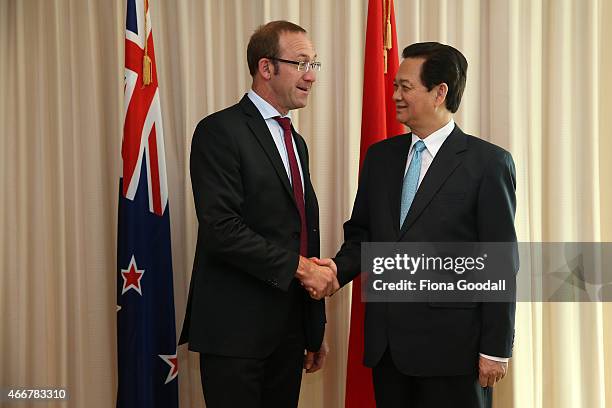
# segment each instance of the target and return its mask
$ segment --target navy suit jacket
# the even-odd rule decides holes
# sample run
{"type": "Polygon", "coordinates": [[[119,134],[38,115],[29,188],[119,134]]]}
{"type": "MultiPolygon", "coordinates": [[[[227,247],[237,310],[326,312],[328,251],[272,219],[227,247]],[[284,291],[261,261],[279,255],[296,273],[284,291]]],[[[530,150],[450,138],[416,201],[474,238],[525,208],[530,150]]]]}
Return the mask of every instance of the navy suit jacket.
{"type": "MultiPolygon", "coordinates": [[[[196,127],[192,143],[190,165],[192,186],[199,225],[197,243],[186,313],[179,344],[188,342],[190,350],[233,357],[262,358],[270,355],[286,334],[291,311],[297,304],[301,310],[307,350],[318,351],[322,341],[325,323],[324,301],[312,300],[294,277],[298,265],[301,224],[291,185],[280,156],[264,119],[246,94],[238,104],[204,118],[196,127]]],[[[319,219],[317,199],[310,180],[307,146],[302,137],[293,130],[293,134],[303,172],[308,233],[308,256],[319,256],[319,219]]]]}
{"type": "MultiPolygon", "coordinates": [[[[403,226],[399,225],[402,183],[412,135],[407,134],[388,139],[371,146],[364,161],[352,215],[344,226],[345,242],[335,258],[340,285],[348,283],[361,272],[360,242],[516,242],[514,218],[516,204],[515,193],[515,168],[511,155],[501,148],[478,138],[466,134],[456,126],[435,157],[420,185],[403,226]]],[[[501,357],[511,357],[514,329],[515,303],[433,303],[367,303],[365,313],[365,345],[364,363],[371,367],[376,365],[388,346],[397,367],[405,374],[423,376],[462,375],[476,372],[479,353],[501,357]]],[[[519,259],[515,257],[511,269],[516,272],[519,259]]]]}

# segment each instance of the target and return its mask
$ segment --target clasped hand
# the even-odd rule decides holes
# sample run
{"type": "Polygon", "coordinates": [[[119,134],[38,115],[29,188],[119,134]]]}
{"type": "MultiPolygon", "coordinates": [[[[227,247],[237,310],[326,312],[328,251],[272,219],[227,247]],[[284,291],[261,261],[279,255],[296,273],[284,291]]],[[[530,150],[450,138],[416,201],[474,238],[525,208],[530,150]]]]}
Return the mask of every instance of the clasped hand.
{"type": "Polygon", "coordinates": [[[339,289],[339,284],[336,276],[337,272],[335,263],[330,259],[326,259],[322,260],[317,258],[312,258],[308,259],[300,256],[298,268],[296,272],[296,276],[312,298],[318,300],[330,295],[339,289]]]}

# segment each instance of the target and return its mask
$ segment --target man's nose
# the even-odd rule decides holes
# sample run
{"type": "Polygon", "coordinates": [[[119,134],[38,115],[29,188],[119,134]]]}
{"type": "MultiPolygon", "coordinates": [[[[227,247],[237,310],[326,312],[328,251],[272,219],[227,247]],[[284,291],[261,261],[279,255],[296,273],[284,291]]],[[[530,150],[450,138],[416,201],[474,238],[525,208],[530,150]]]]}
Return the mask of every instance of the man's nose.
{"type": "Polygon", "coordinates": [[[314,70],[310,69],[309,70],[305,72],[302,78],[306,81],[309,82],[315,82],[316,80],[316,73],[314,70]]]}

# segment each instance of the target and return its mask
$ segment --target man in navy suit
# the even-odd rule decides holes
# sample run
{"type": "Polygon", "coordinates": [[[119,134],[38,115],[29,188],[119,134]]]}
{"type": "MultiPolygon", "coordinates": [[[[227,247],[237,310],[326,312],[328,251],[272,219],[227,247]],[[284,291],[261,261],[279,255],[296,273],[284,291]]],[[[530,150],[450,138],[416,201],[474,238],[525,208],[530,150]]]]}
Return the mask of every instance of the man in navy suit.
{"type": "Polygon", "coordinates": [[[190,162],[191,178],[199,226],[197,244],[186,314],[180,343],[189,342],[189,349],[200,353],[200,367],[206,405],[210,408],[239,407],[297,407],[302,371],[314,372],[323,366],[327,349],[322,342],[326,320],[324,301],[310,298],[303,286],[313,287],[320,293],[329,293],[338,288],[335,272],[308,259],[319,255],[319,219],[317,199],[310,180],[308,152],[305,141],[292,127],[290,111],[304,107],[321,66],[304,29],[288,21],[275,21],[260,27],[251,37],[247,50],[248,69],[253,78],[252,88],[237,104],[204,118],[194,132],[190,162]]]}
{"type": "MultiPolygon", "coordinates": [[[[341,286],[346,285],[362,271],[360,252],[361,242],[517,242],[514,225],[515,205],[515,168],[511,155],[500,147],[464,133],[454,122],[453,115],[458,109],[466,82],[467,62],[464,56],[453,47],[431,42],[410,45],[403,50],[403,58],[394,83],[397,120],[411,128],[411,133],[388,139],[371,146],[364,161],[352,215],[344,226],[345,242],[334,259],[318,261],[335,269],[341,286]]],[[[373,381],[377,406],[385,408],[428,407],[490,407],[491,389],[506,373],[513,346],[515,303],[419,303],[366,303],[364,365],[373,368],[373,381]]]]}

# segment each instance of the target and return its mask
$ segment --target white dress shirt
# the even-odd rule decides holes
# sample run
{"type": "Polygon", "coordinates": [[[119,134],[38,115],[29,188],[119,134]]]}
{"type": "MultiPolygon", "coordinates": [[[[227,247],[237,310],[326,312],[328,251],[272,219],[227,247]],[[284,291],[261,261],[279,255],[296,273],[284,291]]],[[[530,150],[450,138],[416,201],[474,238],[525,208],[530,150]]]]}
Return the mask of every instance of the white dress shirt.
{"type": "Polygon", "coordinates": [[[421,169],[417,189],[420,185],[424,177],[437,153],[446,139],[454,129],[455,123],[452,118],[446,125],[431,134],[427,138],[422,139],[413,132],[411,145],[405,168],[405,175],[407,171],[414,154],[413,147],[418,140],[422,140],[424,142],[426,149],[422,151],[421,158],[421,169]]]}
{"type": "MultiPolygon", "coordinates": [[[[412,141],[405,169],[405,176],[414,153],[413,147],[418,140],[422,140],[427,148],[421,152],[421,168],[417,190],[420,185],[433,160],[444,142],[454,129],[455,123],[452,118],[446,125],[432,133],[426,138],[422,139],[416,134],[412,133],[412,141]]],[[[491,356],[480,353],[480,356],[498,362],[508,362],[509,358],[491,356]]]]}
{"type": "MultiPolygon", "coordinates": [[[[250,89],[247,94],[249,98],[254,104],[266,122],[283,163],[290,183],[292,186],[292,182],[288,154],[285,146],[284,137],[284,132],[281,126],[273,117],[287,117],[291,119],[290,111],[286,116],[281,115],[274,107],[260,96],[254,91],[250,89]]],[[[300,177],[302,181],[302,189],[304,192],[304,186],[303,171],[302,171],[300,158],[292,136],[292,147],[294,151],[300,173],[300,177]]]]}

